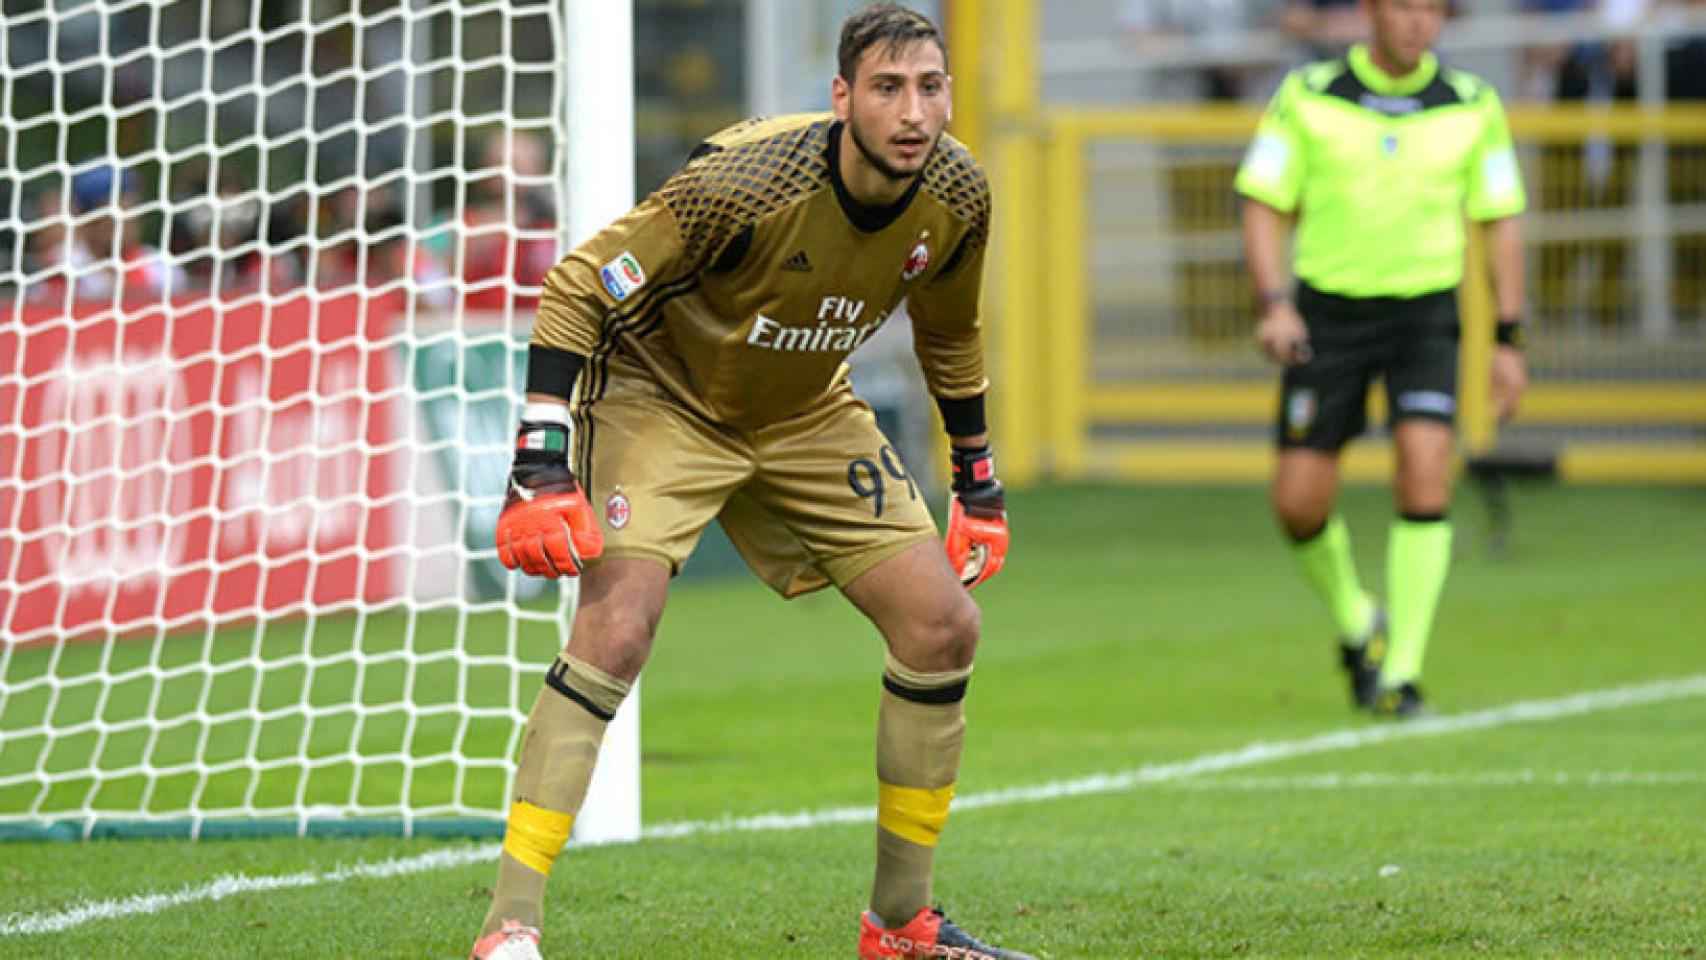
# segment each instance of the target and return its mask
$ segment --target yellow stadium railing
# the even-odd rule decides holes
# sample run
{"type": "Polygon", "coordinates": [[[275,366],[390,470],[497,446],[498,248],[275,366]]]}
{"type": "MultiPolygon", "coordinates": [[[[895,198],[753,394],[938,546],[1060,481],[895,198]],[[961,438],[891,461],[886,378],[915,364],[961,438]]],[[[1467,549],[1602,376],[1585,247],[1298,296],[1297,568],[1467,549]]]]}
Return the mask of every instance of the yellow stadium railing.
{"type": "MultiPolygon", "coordinates": [[[[1193,481],[1263,479],[1269,471],[1277,375],[1257,358],[1249,335],[1252,299],[1243,272],[1231,175],[1256,122],[1250,109],[1190,106],[1129,110],[1042,110],[1012,81],[997,97],[991,122],[1000,211],[991,285],[1003,364],[998,386],[1004,454],[1022,481],[1034,476],[1193,481]]],[[[1483,271],[1472,270],[1461,294],[1465,329],[1460,390],[1463,449],[1468,455],[1495,453],[1513,443],[1555,455],[1561,477],[1577,481],[1706,482],[1706,298],[1696,264],[1706,264],[1706,110],[1566,109],[1517,109],[1510,114],[1535,207],[1525,222],[1536,311],[1530,349],[1532,387],[1518,421],[1502,432],[1492,421],[1485,377],[1490,351],[1491,300],[1483,271]],[[1582,156],[1611,157],[1615,189],[1582,180],[1582,156]],[[1660,171],[1663,185],[1641,180],[1660,171]]],[[[1390,458],[1377,442],[1348,449],[1344,466],[1349,479],[1383,478],[1390,458]]],[[[1370,423],[1382,422],[1378,391],[1370,423]]],[[[1471,263],[1482,263],[1472,238],[1471,263]]]]}

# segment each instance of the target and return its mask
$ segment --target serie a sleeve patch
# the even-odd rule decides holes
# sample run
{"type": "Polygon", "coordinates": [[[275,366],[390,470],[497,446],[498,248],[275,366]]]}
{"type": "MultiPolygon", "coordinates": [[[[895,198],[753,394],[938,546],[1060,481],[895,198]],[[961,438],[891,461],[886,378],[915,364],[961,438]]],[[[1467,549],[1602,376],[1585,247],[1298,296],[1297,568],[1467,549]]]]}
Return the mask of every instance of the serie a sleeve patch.
{"type": "Polygon", "coordinates": [[[646,275],[637,258],[629,250],[624,252],[602,267],[600,274],[602,282],[612,297],[617,301],[623,301],[646,282],[646,275]]]}

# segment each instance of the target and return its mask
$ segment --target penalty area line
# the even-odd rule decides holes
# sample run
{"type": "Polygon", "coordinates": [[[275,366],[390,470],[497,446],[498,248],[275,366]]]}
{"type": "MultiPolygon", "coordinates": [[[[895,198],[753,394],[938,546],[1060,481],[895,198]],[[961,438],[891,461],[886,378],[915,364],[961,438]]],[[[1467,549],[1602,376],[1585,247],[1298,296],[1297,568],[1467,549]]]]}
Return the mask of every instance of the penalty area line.
{"type": "MultiPolygon", "coordinates": [[[[1706,673],[1673,680],[1580,693],[1552,699],[1525,701],[1479,711],[1395,724],[1349,728],[1295,740],[1261,743],[1177,762],[1148,765],[1131,770],[1030,786],[956,796],[954,810],[987,808],[1126,791],[1145,785],[1183,781],[1194,777],[1381,744],[1562,719],[1592,713],[1643,706],[1706,695],[1706,673]]],[[[38,935],[65,931],[93,921],[159,913],[172,908],[252,892],[307,888],[356,880],[382,879],[455,868],[496,859],[502,846],[492,843],[445,849],[419,855],[299,873],[253,877],[235,874],[174,892],[138,895],[103,901],[87,901],[60,912],[0,916],[0,937],[38,935]]],[[[661,824],[642,831],[642,840],[660,840],[736,832],[771,832],[875,821],[875,807],[862,806],[661,824]]]]}

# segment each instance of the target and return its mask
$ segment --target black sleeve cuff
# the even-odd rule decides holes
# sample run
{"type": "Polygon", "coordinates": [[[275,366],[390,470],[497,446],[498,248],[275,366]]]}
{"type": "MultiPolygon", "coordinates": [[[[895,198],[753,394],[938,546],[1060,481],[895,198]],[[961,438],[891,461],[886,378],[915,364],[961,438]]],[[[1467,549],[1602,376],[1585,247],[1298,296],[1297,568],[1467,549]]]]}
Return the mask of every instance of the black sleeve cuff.
{"type": "Polygon", "coordinates": [[[567,400],[572,398],[575,384],[586,363],[586,357],[538,344],[530,344],[529,349],[527,384],[527,392],[545,394],[567,400]]]}
{"type": "Polygon", "coordinates": [[[952,437],[968,437],[981,435],[987,432],[987,425],[985,409],[985,396],[980,394],[972,397],[957,399],[936,398],[946,432],[952,437]]]}

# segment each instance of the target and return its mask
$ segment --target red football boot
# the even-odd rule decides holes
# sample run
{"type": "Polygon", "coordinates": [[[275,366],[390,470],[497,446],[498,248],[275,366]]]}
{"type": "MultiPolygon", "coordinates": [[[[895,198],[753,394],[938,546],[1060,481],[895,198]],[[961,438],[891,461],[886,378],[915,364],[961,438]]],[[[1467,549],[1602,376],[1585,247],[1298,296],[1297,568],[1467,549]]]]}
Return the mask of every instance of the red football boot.
{"type": "Polygon", "coordinates": [[[945,917],[940,910],[927,907],[922,909],[905,925],[896,929],[883,928],[875,924],[869,911],[862,913],[858,953],[860,960],[882,960],[889,958],[945,958],[949,960],[1036,960],[1032,955],[987,945],[959,928],[945,917]]]}

